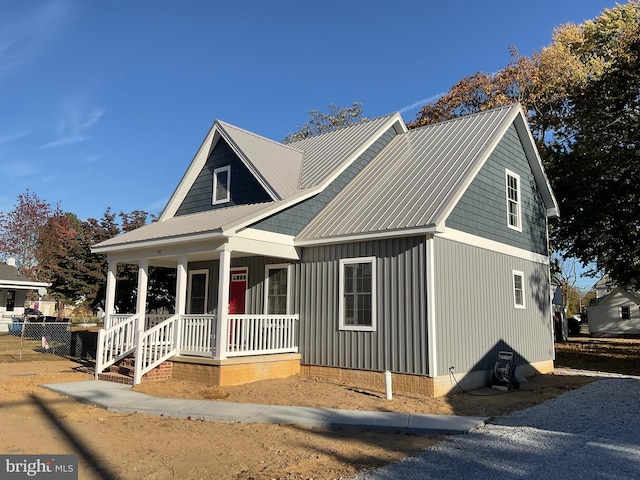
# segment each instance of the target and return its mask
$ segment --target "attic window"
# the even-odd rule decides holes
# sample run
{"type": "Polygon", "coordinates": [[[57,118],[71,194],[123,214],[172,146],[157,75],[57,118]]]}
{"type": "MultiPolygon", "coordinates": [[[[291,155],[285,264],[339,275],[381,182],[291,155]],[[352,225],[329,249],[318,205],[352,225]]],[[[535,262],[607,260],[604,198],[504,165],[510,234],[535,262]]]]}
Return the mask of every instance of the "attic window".
{"type": "Polygon", "coordinates": [[[215,168],[213,174],[213,194],[212,203],[213,205],[230,202],[230,166],[224,166],[226,167],[215,168]]]}
{"type": "Polygon", "coordinates": [[[507,213],[508,227],[515,230],[522,231],[521,212],[521,201],[520,176],[508,170],[506,170],[506,191],[507,213]]]}
{"type": "Polygon", "coordinates": [[[630,306],[621,306],[621,319],[624,320],[630,320],[631,318],[630,306]]]}

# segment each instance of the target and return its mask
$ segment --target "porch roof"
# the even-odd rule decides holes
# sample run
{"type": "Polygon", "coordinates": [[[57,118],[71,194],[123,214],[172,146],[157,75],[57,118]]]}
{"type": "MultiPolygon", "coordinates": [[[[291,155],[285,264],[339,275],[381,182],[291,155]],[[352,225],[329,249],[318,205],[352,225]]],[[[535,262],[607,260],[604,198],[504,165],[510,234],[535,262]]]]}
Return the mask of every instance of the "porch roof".
{"type": "Polygon", "coordinates": [[[197,236],[201,240],[203,236],[212,237],[219,237],[224,236],[226,230],[233,227],[247,218],[252,218],[263,210],[273,208],[274,202],[243,205],[174,217],[163,221],[155,222],[96,244],[92,249],[96,253],[101,253],[138,244],[142,247],[146,244],[159,241],[182,240],[197,236]]]}

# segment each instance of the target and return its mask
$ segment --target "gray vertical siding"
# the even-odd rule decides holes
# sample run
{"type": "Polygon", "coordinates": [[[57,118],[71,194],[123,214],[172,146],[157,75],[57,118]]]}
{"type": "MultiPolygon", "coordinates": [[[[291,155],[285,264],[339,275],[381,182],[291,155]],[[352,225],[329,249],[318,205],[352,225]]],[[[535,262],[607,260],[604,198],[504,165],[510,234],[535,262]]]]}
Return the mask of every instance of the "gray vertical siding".
{"type": "Polygon", "coordinates": [[[553,345],[551,327],[549,271],[545,265],[435,237],[435,273],[437,360],[438,375],[446,374],[449,366],[454,366],[457,372],[471,371],[492,368],[497,359],[497,350],[506,349],[515,352],[519,364],[553,359],[553,345]],[[525,283],[525,309],[515,309],[513,297],[512,270],[523,271],[525,283]]]}
{"type": "Polygon", "coordinates": [[[423,375],[428,374],[426,321],[426,289],[425,242],[423,237],[405,237],[386,240],[325,246],[303,249],[303,261],[296,267],[298,280],[294,297],[299,302],[295,306],[300,315],[300,350],[304,364],[332,366],[352,369],[387,370],[423,375]],[[375,332],[350,331],[339,331],[338,303],[339,287],[339,259],[377,256],[377,328],[375,332]]]}
{"type": "MultiPolygon", "coordinates": [[[[266,265],[275,264],[292,264],[291,260],[269,257],[264,257],[253,256],[249,257],[232,258],[231,267],[248,267],[248,282],[246,300],[246,314],[262,314],[264,309],[264,291],[265,269],[266,265]]],[[[208,310],[206,311],[211,312],[217,308],[217,301],[219,278],[218,268],[220,263],[217,259],[208,261],[190,262],[188,266],[188,270],[209,269],[208,310]]],[[[292,282],[295,286],[295,275],[292,275],[292,282]]]]}
{"type": "Polygon", "coordinates": [[[361,172],[364,167],[384,149],[396,135],[395,129],[391,128],[361,155],[341,174],[319,194],[257,223],[251,226],[253,228],[295,236],[354,178],[361,172]]]}
{"type": "Polygon", "coordinates": [[[191,188],[177,211],[176,216],[184,215],[237,205],[272,201],[270,197],[227,143],[221,139],[217,143],[191,188]],[[213,185],[213,169],[231,165],[230,202],[216,205],[212,205],[213,185]]]}
{"type": "Polygon", "coordinates": [[[516,129],[512,125],[493,152],[450,215],[445,226],[544,255],[548,255],[546,210],[516,129]],[[520,176],[522,219],[522,232],[508,228],[505,185],[505,169],[512,171],[520,176]]]}

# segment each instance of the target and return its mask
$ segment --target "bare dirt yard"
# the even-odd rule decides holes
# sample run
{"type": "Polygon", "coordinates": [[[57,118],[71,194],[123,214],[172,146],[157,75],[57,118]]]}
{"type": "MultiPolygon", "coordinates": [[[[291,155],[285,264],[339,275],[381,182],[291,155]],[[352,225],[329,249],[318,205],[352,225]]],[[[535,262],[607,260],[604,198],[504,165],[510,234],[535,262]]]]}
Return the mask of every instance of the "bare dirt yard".
{"type": "MultiPolygon", "coordinates": [[[[373,468],[400,459],[437,442],[440,438],[348,431],[330,432],[296,426],[208,422],[157,417],[140,414],[116,414],[60,396],[42,388],[41,384],[93,379],[86,368],[70,360],[58,360],[0,363],[0,452],[7,454],[78,454],[80,463],[79,479],[227,479],[244,480],[348,478],[360,470],[373,468]]],[[[261,382],[230,388],[220,388],[174,381],[141,384],[136,390],[154,395],[259,403],[283,404],[366,410],[472,415],[493,417],[537,404],[593,380],[593,377],[553,375],[540,375],[530,379],[517,391],[502,393],[489,388],[437,398],[395,395],[392,401],[384,399],[384,392],[368,391],[301,377],[261,382]]],[[[558,366],[639,374],[640,340],[576,338],[557,347],[558,366]]]]}

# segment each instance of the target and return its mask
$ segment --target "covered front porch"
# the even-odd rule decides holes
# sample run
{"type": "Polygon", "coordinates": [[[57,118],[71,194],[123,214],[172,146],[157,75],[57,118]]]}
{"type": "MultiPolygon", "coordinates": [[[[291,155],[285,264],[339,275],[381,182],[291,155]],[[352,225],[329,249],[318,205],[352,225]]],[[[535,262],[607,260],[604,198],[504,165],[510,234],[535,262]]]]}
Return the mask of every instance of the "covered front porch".
{"type": "Polygon", "coordinates": [[[126,357],[135,356],[134,384],[140,383],[145,374],[171,358],[199,365],[238,365],[241,357],[248,363],[272,362],[275,356],[298,353],[298,315],[293,313],[290,295],[293,265],[298,258],[296,249],[278,236],[276,244],[272,233],[259,235],[248,233],[241,237],[225,238],[215,242],[192,242],[188,244],[154,246],[109,253],[104,326],[99,332],[96,359],[96,377],[112,365],[126,357]],[[175,303],[172,314],[152,314],[147,311],[149,269],[153,266],[176,268],[175,303]],[[116,313],[117,266],[124,263],[137,265],[138,280],[135,312],[116,313]]]}

